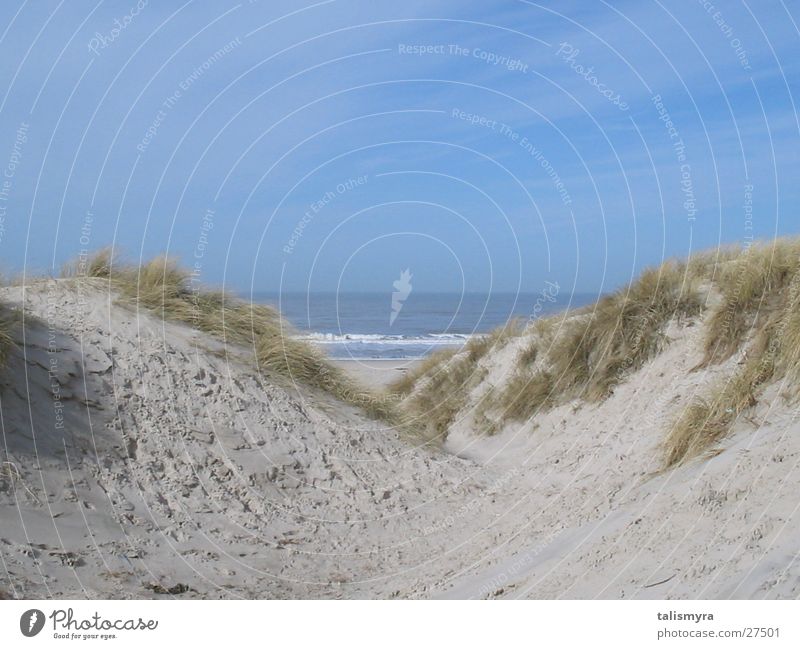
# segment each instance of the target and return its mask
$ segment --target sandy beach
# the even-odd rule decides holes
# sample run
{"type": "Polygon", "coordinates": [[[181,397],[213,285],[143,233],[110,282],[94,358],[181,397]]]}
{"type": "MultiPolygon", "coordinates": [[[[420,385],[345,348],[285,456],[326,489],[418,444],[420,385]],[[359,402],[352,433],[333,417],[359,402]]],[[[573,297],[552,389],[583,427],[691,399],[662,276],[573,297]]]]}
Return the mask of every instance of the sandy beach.
{"type": "Polygon", "coordinates": [[[342,368],[362,384],[378,388],[383,388],[404,375],[418,365],[419,361],[415,359],[386,360],[382,359],[364,359],[362,360],[333,360],[334,364],[342,368]]]}
{"type": "Polygon", "coordinates": [[[758,638],[771,648],[798,646],[800,586],[800,35],[800,2],[456,2],[274,2],[82,2],[3,2],[0,170],[0,636],[4,646],[115,640],[114,648],[231,645],[500,648],[511,644],[622,649],[758,638]]]}
{"type": "MultiPolygon", "coordinates": [[[[737,358],[694,372],[703,354],[703,320],[668,327],[664,351],[620,383],[608,398],[596,404],[570,400],[522,424],[511,422],[487,435],[487,418],[477,416],[482,398],[503,386],[529,338],[524,334],[479,360],[479,376],[455,416],[443,447],[424,446],[328,395],[255,372],[244,348],[232,347],[190,328],[117,303],[102,281],[47,280],[22,289],[4,288],[0,299],[28,314],[25,339],[18,330],[1,383],[6,451],[0,481],[0,538],[5,568],[0,588],[9,597],[394,598],[562,598],[796,597],[800,592],[800,568],[794,560],[800,527],[791,470],[800,460],[800,438],[792,409],[782,405],[774,387],[752,415],[759,429],[744,419],[707,455],[668,472],[661,471],[663,436],[678,411],[697,393],[736,368],[737,358]]],[[[341,364],[371,386],[383,384],[403,371],[396,360],[341,364]]]]}

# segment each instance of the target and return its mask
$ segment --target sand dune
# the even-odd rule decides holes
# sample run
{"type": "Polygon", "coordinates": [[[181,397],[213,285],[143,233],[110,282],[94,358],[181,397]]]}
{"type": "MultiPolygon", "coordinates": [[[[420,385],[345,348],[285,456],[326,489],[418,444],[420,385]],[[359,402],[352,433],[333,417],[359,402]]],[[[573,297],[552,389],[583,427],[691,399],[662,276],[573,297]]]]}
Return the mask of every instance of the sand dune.
{"type": "Polygon", "coordinates": [[[443,449],[422,448],[330,396],[254,372],[247,351],[119,304],[101,280],[53,280],[0,290],[0,302],[25,310],[25,321],[0,380],[3,438],[0,479],[0,589],[15,597],[246,597],[575,597],[797,597],[800,593],[800,523],[796,498],[800,444],[795,411],[774,394],[716,448],[714,458],[699,458],[668,472],[659,471],[664,430],[695,391],[726,371],[736,358],[692,373],[703,354],[701,321],[669,326],[667,349],[630,376],[602,403],[565,403],[524,424],[509,423],[494,436],[483,435],[473,407],[484,391],[509,379],[511,361],[524,345],[524,336],[481,361],[487,374],[455,421],[443,449]]]}
{"type": "MultiPolygon", "coordinates": [[[[0,548],[4,563],[0,587],[16,597],[148,597],[170,589],[199,597],[351,597],[423,594],[442,576],[437,560],[451,550],[454,539],[449,529],[438,529],[443,513],[485,489],[491,478],[469,461],[412,447],[390,430],[320,393],[301,391],[258,377],[245,361],[246,351],[222,345],[181,325],[166,324],[151,315],[116,306],[101,282],[92,284],[61,280],[40,283],[25,290],[26,328],[2,378],[5,471],[0,486],[0,548]],[[55,417],[56,408],[63,414],[63,427],[55,417]]],[[[6,304],[22,306],[22,289],[14,288],[1,292],[6,304]]],[[[480,521],[470,521],[456,536],[466,542],[480,531],[480,521]]]]}
{"type": "Polygon", "coordinates": [[[475,434],[479,427],[472,418],[475,403],[490,384],[507,379],[508,358],[525,339],[487,360],[488,379],[473,392],[471,401],[452,429],[445,446],[449,451],[482,464],[507,466],[523,484],[516,486],[524,512],[502,546],[452,583],[443,594],[452,597],[471,597],[478,593],[507,597],[568,598],[736,598],[797,597],[800,593],[800,567],[794,559],[800,546],[800,509],[791,494],[798,490],[800,451],[796,411],[779,398],[780,385],[773,386],[752,415],[707,455],[672,470],[662,471],[665,433],[691,398],[728,373],[738,360],[693,372],[703,354],[702,322],[688,327],[669,327],[667,349],[617,387],[609,398],[599,404],[573,402],[553,409],[524,424],[511,424],[494,436],[475,434]]]}

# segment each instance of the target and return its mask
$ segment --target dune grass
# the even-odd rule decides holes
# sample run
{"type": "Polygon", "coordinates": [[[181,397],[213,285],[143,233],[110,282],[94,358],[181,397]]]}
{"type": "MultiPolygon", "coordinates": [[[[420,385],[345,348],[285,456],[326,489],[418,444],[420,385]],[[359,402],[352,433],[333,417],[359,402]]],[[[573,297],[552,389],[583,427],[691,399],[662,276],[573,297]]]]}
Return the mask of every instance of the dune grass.
{"type": "MultiPolygon", "coordinates": [[[[788,397],[797,397],[800,390],[800,239],[781,239],[744,248],[729,247],[696,255],[686,262],[671,261],[644,272],[633,284],[571,314],[538,320],[524,332],[527,341],[521,343],[515,371],[505,385],[490,390],[479,405],[482,415],[499,425],[509,420],[526,421],[541,411],[577,399],[594,402],[607,398],[618,384],[660,352],[666,343],[665,330],[668,323],[694,319],[710,304],[710,312],[704,320],[705,332],[703,367],[720,362],[743,350],[743,360],[731,376],[711,387],[704,397],[693,400],[677,417],[664,442],[665,467],[674,466],[706,452],[729,433],[737,419],[756,404],[761,390],[770,383],[784,379],[788,397]]],[[[402,394],[410,394],[415,411],[429,413],[435,433],[441,436],[467,402],[467,395],[482,377],[467,353],[444,359],[431,359],[417,375],[404,378],[402,394]]]]}
{"type": "Polygon", "coordinates": [[[665,341],[663,329],[670,320],[692,317],[700,313],[702,306],[702,295],[697,282],[689,273],[686,264],[669,262],[658,268],[644,271],[638,280],[626,288],[601,298],[592,308],[565,319],[559,316],[537,322],[530,341],[519,356],[517,370],[501,393],[497,405],[501,420],[526,420],[539,411],[576,398],[598,402],[610,395],[616,385],[630,373],[639,369],[662,349],[665,341]]]}
{"type": "Polygon", "coordinates": [[[719,382],[706,396],[693,400],[673,425],[665,441],[665,467],[675,466],[704,453],[728,434],[740,415],[756,405],[761,387],[779,380],[784,380],[786,388],[783,392],[791,399],[796,399],[800,388],[800,248],[795,241],[783,241],[772,247],[765,246],[742,255],[745,263],[738,263],[738,271],[746,276],[744,280],[733,282],[731,277],[723,278],[723,291],[740,290],[740,298],[728,293],[710,319],[706,341],[707,359],[728,357],[739,349],[750,331],[754,334],[745,351],[743,362],[730,378],[719,382]],[[730,304],[738,304],[742,311],[751,310],[749,319],[737,314],[735,320],[728,317],[730,304]],[[741,342],[734,347],[717,328],[741,342]],[[775,259],[777,268],[771,269],[765,258],[775,259]]]}
{"type": "Polygon", "coordinates": [[[474,365],[492,349],[497,349],[508,341],[522,332],[522,325],[518,320],[513,320],[504,326],[498,328],[486,335],[476,336],[470,339],[463,348],[449,347],[435,351],[423,359],[413,368],[402,377],[391,383],[388,388],[390,392],[403,396],[409,395],[416,386],[425,378],[429,378],[439,370],[446,368],[456,356],[460,356],[457,364],[463,364],[467,367],[474,365]]]}
{"type": "Polygon", "coordinates": [[[783,239],[768,245],[756,243],[737,255],[728,258],[722,266],[714,285],[721,295],[721,304],[715,309],[708,324],[704,364],[719,362],[728,358],[740,348],[749,332],[762,326],[781,305],[781,294],[792,281],[800,267],[800,241],[783,239]]]}
{"type": "Polygon", "coordinates": [[[336,366],[329,362],[321,352],[304,342],[293,338],[294,330],[271,306],[251,304],[226,293],[199,286],[188,271],[171,258],[159,257],[139,266],[116,263],[109,250],[101,250],[81,265],[72,263],[63,273],[68,276],[83,276],[107,279],[119,293],[123,301],[158,313],[164,320],[184,323],[229,343],[251,349],[258,369],[306,386],[320,389],[343,401],[359,407],[370,416],[388,421],[400,421],[394,400],[361,387],[336,366]]]}
{"type": "MultiPolygon", "coordinates": [[[[630,288],[601,299],[589,315],[580,316],[555,338],[548,350],[548,364],[537,372],[522,367],[509,383],[498,405],[508,419],[526,420],[540,410],[578,397],[593,401],[607,397],[618,382],[658,353],[663,345],[663,327],[673,318],[692,318],[703,310],[703,287],[713,287],[720,299],[705,321],[705,355],[700,367],[725,360],[738,351],[751,339],[743,365],[730,377],[714,386],[705,397],[694,399],[678,417],[665,438],[665,467],[671,467],[702,454],[727,435],[738,417],[756,404],[759,392],[764,385],[784,377],[795,392],[800,381],[800,241],[787,239],[767,244],[754,244],[745,250],[730,248],[695,256],[688,264],[670,262],[658,269],[648,270],[630,288]]],[[[537,351],[527,350],[529,358],[543,354],[541,343],[537,351]]]]}
{"type": "MultiPolygon", "coordinates": [[[[497,410],[501,421],[528,419],[541,409],[575,398],[582,398],[596,401],[605,398],[628,373],[638,369],[661,349],[664,341],[663,328],[672,319],[696,316],[702,308],[702,296],[695,278],[690,275],[685,264],[669,262],[658,268],[645,271],[638,280],[628,287],[602,298],[590,309],[585,309],[570,318],[557,317],[537,320],[527,332],[532,338],[518,356],[516,372],[491,404],[488,399],[480,407],[497,410]]],[[[419,374],[405,377],[402,384],[403,393],[409,393],[419,384],[412,401],[415,410],[432,415],[437,434],[441,434],[463,404],[467,393],[475,384],[476,358],[481,358],[492,348],[522,334],[522,326],[517,323],[500,329],[470,345],[458,361],[429,359],[419,374]]]]}
{"type": "Polygon", "coordinates": [[[606,398],[617,384],[630,372],[637,370],[648,360],[661,350],[665,341],[663,329],[670,320],[690,317],[700,314],[702,300],[696,284],[688,275],[686,265],[673,262],[669,262],[660,268],[647,270],[630,286],[600,299],[588,317],[575,319],[554,342],[550,352],[551,372],[556,378],[559,391],[569,397],[582,397],[596,401],[606,398]]]}
{"type": "Polygon", "coordinates": [[[404,405],[420,432],[423,442],[438,444],[444,441],[456,416],[465,406],[470,389],[478,384],[485,375],[475,363],[465,356],[454,356],[425,380],[425,388],[408,397],[404,405]]]}
{"type": "Polygon", "coordinates": [[[0,367],[5,366],[9,352],[14,344],[12,334],[13,328],[20,322],[19,314],[0,306],[0,367]]]}
{"type": "Polygon", "coordinates": [[[402,376],[391,383],[388,388],[390,392],[404,397],[411,393],[411,392],[421,379],[428,376],[435,370],[442,368],[459,350],[455,347],[451,347],[435,351],[420,361],[402,376]]]}
{"type": "Polygon", "coordinates": [[[497,329],[488,335],[472,338],[460,351],[442,350],[421,362],[417,369],[389,386],[389,392],[405,397],[403,405],[411,423],[425,443],[440,444],[445,440],[450,426],[458,414],[466,405],[470,391],[482,381],[487,371],[480,366],[481,359],[491,352],[498,350],[521,331],[521,327],[515,320],[497,329]]]}
{"type": "MultiPolygon", "coordinates": [[[[476,409],[475,417],[494,424],[487,431],[509,420],[527,420],[543,410],[577,399],[598,402],[612,394],[615,386],[661,351],[666,341],[664,331],[668,322],[695,318],[711,303],[711,311],[705,319],[704,368],[746,350],[733,375],[711,387],[706,395],[691,402],[675,421],[664,441],[665,467],[671,467],[702,454],[727,435],[739,416],[755,405],[763,386],[783,378],[795,397],[800,383],[800,239],[783,239],[767,244],[754,244],[743,250],[731,247],[697,255],[685,263],[674,261],[646,271],[632,284],[572,314],[540,319],[524,330],[517,322],[472,340],[459,351],[447,350],[434,354],[388,388],[388,395],[376,395],[359,387],[313,348],[290,337],[291,331],[271,307],[246,304],[223,293],[194,287],[189,274],[173,261],[162,257],[140,267],[116,265],[105,251],[85,262],[84,274],[111,280],[125,299],[233,343],[252,347],[259,368],[326,391],[345,401],[362,406],[371,416],[403,422],[429,442],[443,440],[455,419],[470,403],[469,394],[486,376],[484,357],[524,334],[514,373],[506,384],[487,391],[476,409]],[[403,415],[398,415],[396,400],[402,399],[403,415]]],[[[4,341],[0,322],[0,354],[4,341]]]]}
{"type": "Polygon", "coordinates": [[[522,370],[514,374],[500,394],[497,406],[501,413],[499,418],[501,423],[510,420],[523,421],[532,417],[541,410],[549,408],[557,403],[556,386],[552,373],[546,371],[530,372],[522,370]]]}
{"type": "MultiPolygon", "coordinates": [[[[15,345],[14,338],[14,332],[21,328],[22,320],[22,313],[19,309],[9,307],[4,304],[0,303],[0,368],[5,367],[8,358],[8,354],[15,345]]],[[[32,316],[28,315],[28,319],[35,320],[32,316]]]]}

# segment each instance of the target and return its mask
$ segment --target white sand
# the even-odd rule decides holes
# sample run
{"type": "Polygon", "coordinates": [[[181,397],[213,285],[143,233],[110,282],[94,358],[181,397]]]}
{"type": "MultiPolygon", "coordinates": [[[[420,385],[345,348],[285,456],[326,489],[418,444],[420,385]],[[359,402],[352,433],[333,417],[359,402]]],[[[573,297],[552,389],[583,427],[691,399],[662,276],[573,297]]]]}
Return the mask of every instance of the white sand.
{"type": "Polygon", "coordinates": [[[335,364],[341,367],[363,384],[378,389],[386,386],[402,377],[420,361],[414,359],[402,360],[368,359],[360,360],[334,360],[335,364]]]}
{"type": "MultiPolygon", "coordinates": [[[[0,377],[4,464],[0,472],[0,588],[17,597],[659,597],[796,597],[800,595],[800,530],[797,497],[800,433],[791,408],[772,390],[750,424],[740,426],[712,460],[698,460],[674,472],[658,474],[660,442],[680,406],[727,368],[690,372],[700,356],[700,327],[674,328],[666,351],[620,386],[609,400],[596,406],[569,404],[489,438],[476,434],[469,407],[460,416],[443,453],[419,449],[348,407],[274,379],[259,379],[245,361],[245,351],[224,347],[183,327],[114,305],[99,283],[81,292],[71,281],[49,281],[26,290],[28,320],[24,337],[0,377]],[[65,426],[56,427],[53,386],[59,393],[65,426]],[[189,591],[174,595],[153,593],[154,584],[189,591]]],[[[473,396],[507,379],[515,351],[511,348],[486,360],[489,376],[473,396]]],[[[397,371],[385,367],[358,370],[374,386],[397,371]]],[[[1,301],[21,304],[21,288],[2,289],[1,301]]]]}

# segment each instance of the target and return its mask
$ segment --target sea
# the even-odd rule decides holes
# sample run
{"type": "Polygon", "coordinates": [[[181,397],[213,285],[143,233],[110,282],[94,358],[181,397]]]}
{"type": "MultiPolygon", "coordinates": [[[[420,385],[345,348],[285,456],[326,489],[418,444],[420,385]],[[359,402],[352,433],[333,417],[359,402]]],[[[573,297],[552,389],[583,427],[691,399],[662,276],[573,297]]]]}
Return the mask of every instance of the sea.
{"type": "Polygon", "coordinates": [[[411,293],[400,299],[393,298],[392,293],[254,293],[251,300],[276,306],[297,331],[297,337],[318,346],[334,359],[406,359],[421,358],[441,348],[462,346],[473,337],[483,335],[515,318],[524,322],[595,302],[596,294],[562,294],[552,290],[544,290],[538,293],[411,293]]]}

